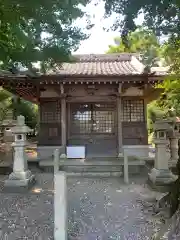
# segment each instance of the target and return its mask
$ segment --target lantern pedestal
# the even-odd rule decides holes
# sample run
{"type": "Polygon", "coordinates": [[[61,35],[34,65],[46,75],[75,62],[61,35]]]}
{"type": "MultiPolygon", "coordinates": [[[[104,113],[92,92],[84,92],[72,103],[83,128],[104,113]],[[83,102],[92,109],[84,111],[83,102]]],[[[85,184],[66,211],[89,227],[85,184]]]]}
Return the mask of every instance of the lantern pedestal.
{"type": "Polygon", "coordinates": [[[158,169],[154,168],[150,171],[152,172],[149,174],[148,182],[149,184],[152,188],[161,192],[168,192],[170,189],[174,181],[176,181],[177,177],[177,176],[172,173],[169,169],[158,169]]]}
{"type": "Polygon", "coordinates": [[[8,179],[5,182],[4,186],[4,190],[5,192],[18,193],[26,192],[30,189],[32,188],[36,181],[34,175],[32,175],[31,171],[27,170],[29,171],[23,171],[18,173],[14,173],[14,172],[10,174],[8,179]]]}

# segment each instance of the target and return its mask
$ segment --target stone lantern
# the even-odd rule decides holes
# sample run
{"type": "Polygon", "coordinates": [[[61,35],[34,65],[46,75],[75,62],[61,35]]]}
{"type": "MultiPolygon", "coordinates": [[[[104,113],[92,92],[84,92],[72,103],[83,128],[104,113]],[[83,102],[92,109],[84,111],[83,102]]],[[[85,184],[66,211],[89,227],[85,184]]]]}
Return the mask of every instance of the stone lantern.
{"type": "Polygon", "coordinates": [[[174,122],[173,130],[169,133],[170,148],[171,154],[170,163],[174,165],[176,165],[177,162],[179,157],[178,154],[178,141],[180,137],[180,122],[176,121],[177,122],[174,122]]]}
{"type": "Polygon", "coordinates": [[[27,159],[25,152],[26,146],[27,146],[26,135],[27,133],[31,132],[31,129],[27,126],[25,125],[25,121],[24,116],[18,116],[17,121],[17,125],[11,129],[12,132],[15,137],[15,141],[12,145],[14,148],[14,154],[13,171],[9,176],[9,177],[5,182],[5,189],[7,189],[11,191],[12,192],[16,192],[20,190],[25,190],[29,189],[29,187],[33,185],[35,181],[34,175],[32,175],[30,170],[28,170],[27,159]]]}
{"type": "Polygon", "coordinates": [[[1,138],[2,142],[1,146],[2,150],[0,153],[0,156],[4,161],[8,162],[12,162],[13,156],[12,142],[14,141],[14,137],[12,133],[11,128],[15,126],[16,124],[16,120],[8,120],[8,119],[3,121],[1,126],[2,126],[1,138]]]}
{"type": "Polygon", "coordinates": [[[14,137],[11,130],[12,127],[16,126],[16,120],[4,120],[2,124],[3,128],[3,142],[13,143],[12,142],[14,141],[14,137]]]}
{"type": "Polygon", "coordinates": [[[179,139],[180,137],[180,120],[178,120],[175,122],[175,126],[174,130],[177,138],[179,139]]]}
{"type": "Polygon", "coordinates": [[[161,121],[156,121],[154,125],[154,129],[155,135],[154,133],[155,153],[155,162],[154,167],[149,175],[149,181],[152,185],[157,187],[160,186],[167,186],[177,179],[178,178],[174,175],[172,173],[169,169],[169,164],[168,166],[169,158],[167,151],[167,147],[169,143],[169,132],[171,132],[173,128],[173,124],[172,124],[168,121],[163,120],[161,121]]]}

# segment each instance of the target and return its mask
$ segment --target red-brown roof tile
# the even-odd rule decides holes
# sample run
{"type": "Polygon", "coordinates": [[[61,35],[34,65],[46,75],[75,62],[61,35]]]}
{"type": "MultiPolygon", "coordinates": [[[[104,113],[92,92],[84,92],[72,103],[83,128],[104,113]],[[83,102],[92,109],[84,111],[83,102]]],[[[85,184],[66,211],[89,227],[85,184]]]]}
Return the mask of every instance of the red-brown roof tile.
{"type": "MultiPolygon", "coordinates": [[[[45,74],[50,76],[54,75],[61,76],[72,76],[79,77],[77,76],[85,77],[108,76],[131,76],[136,75],[134,76],[140,75],[144,73],[145,66],[140,62],[138,54],[124,53],[119,54],[115,53],[113,54],[99,54],[73,55],[73,61],[69,63],[64,63],[59,67],[54,68],[45,74]]],[[[27,75],[28,70],[13,74],[8,71],[4,71],[0,70],[0,79],[26,79],[27,77],[31,77],[31,75],[27,75]]],[[[155,76],[163,76],[167,74],[167,68],[155,67],[151,69],[150,73],[154,73],[155,76]]],[[[37,77],[42,75],[39,73],[37,77]]]]}
{"type": "Polygon", "coordinates": [[[127,53],[129,54],[101,54],[79,55],[74,55],[74,62],[70,63],[63,63],[60,69],[53,69],[52,71],[48,72],[48,74],[67,75],[73,75],[80,76],[78,75],[91,76],[101,75],[112,76],[129,75],[133,75],[142,74],[145,66],[139,61],[137,57],[139,55],[135,54],[131,54],[127,53]]]}

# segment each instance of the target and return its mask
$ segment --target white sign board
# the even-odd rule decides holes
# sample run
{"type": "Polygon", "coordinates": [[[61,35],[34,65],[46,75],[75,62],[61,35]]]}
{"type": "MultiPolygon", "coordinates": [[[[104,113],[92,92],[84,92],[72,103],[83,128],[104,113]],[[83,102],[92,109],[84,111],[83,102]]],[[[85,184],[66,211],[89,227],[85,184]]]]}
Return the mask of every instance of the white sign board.
{"type": "Polygon", "coordinates": [[[85,146],[67,146],[66,149],[67,154],[67,158],[75,159],[79,158],[77,159],[85,159],[85,146]]]}

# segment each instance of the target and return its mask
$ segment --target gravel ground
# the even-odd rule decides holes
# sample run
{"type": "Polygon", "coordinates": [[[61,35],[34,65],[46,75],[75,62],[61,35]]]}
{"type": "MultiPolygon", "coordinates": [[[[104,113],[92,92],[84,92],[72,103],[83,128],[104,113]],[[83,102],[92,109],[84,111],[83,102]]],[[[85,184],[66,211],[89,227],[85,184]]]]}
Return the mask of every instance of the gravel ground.
{"type": "MultiPolygon", "coordinates": [[[[14,194],[4,193],[0,192],[0,240],[17,240],[21,239],[36,240],[48,240],[53,239],[53,222],[54,218],[53,205],[53,178],[52,174],[39,174],[36,176],[37,180],[36,188],[37,192],[30,192],[27,194],[14,194]]],[[[3,187],[3,182],[6,177],[1,176],[1,190],[3,187]]]]}
{"type": "MultiPolygon", "coordinates": [[[[142,211],[141,205],[136,201],[139,197],[139,193],[143,188],[142,184],[144,180],[139,180],[127,187],[119,178],[76,178],[70,177],[68,181],[68,225],[69,231],[68,236],[68,240],[106,240],[110,239],[133,240],[144,240],[148,239],[152,232],[152,228],[156,227],[149,214],[142,211]]],[[[53,223],[54,218],[53,207],[53,175],[49,173],[38,173],[36,177],[37,178],[36,191],[32,191],[27,194],[12,194],[0,192],[0,240],[16,240],[21,239],[36,240],[48,240],[53,239],[54,224],[53,223]]],[[[2,190],[5,177],[0,176],[0,185],[2,190]]]]}
{"type": "Polygon", "coordinates": [[[146,210],[142,209],[142,205],[137,201],[140,195],[145,189],[143,185],[144,179],[140,179],[128,186],[124,185],[122,180],[115,178],[98,179],[92,178],[72,178],[68,180],[69,190],[68,200],[69,226],[69,239],[72,240],[125,240],[145,240],[150,238],[154,229],[158,227],[159,222],[152,219],[152,214],[146,210]]]}

